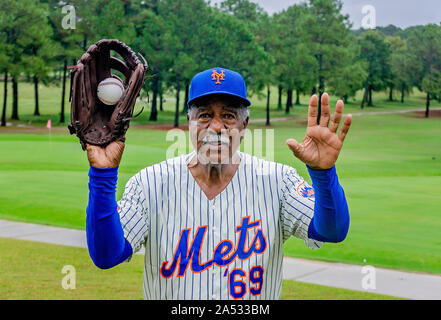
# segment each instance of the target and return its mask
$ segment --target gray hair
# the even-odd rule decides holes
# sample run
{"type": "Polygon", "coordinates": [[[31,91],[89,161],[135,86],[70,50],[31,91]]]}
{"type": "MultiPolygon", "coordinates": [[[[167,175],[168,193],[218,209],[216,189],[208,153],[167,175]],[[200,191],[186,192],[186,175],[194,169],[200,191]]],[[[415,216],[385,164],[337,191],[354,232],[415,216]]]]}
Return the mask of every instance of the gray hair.
{"type": "MultiPolygon", "coordinates": [[[[249,110],[247,106],[243,104],[239,104],[235,109],[237,109],[237,114],[240,121],[245,121],[249,116],[249,110]]],[[[200,106],[195,104],[191,104],[188,108],[188,110],[187,112],[190,119],[191,119],[194,114],[200,106]]]]}

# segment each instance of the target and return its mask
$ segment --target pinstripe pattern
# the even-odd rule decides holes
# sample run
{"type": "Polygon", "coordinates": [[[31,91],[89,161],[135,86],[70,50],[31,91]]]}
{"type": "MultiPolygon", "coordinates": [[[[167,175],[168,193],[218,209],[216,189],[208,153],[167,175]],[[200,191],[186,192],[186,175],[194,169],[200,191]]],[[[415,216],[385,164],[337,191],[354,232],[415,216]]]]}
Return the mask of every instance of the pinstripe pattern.
{"type": "MultiPolygon", "coordinates": [[[[243,282],[246,287],[242,299],[279,299],[281,294],[283,250],[283,243],[292,235],[304,240],[307,246],[313,249],[321,247],[322,243],[308,238],[308,227],[314,213],[314,198],[304,198],[297,190],[304,181],[297,173],[295,169],[285,165],[263,160],[240,152],[241,162],[229,185],[211,201],[207,198],[188,169],[187,164],[195,154],[193,152],[143,169],[128,181],[122,198],[118,203],[120,210],[120,217],[126,239],[131,243],[134,253],[145,245],[145,263],[143,283],[145,299],[233,299],[229,289],[229,275],[238,268],[245,273],[246,277],[236,276],[234,280],[243,282]],[[259,253],[251,251],[252,255],[244,259],[237,257],[228,265],[220,266],[214,263],[200,272],[193,270],[192,261],[198,258],[198,254],[193,255],[183,276],[178,276],[181,264],[184,271],[185,265],[181,258],[173,272],[167,279],[161,272],[161,265],[170,269],[182,234],[188,229],[187,247],[189,251],[199,230],[205,231],[199,253],[199,266],[213,260],[217,246],[230,240],[233,250],[237,250],[240,234],[236,228],[242,226],[247,216],[249,224],[256,223],[254,227],[249,228],[245,238],[244,250],[249,250],[254,242],[256,248],[263,248],[259,235],[263,234],[266,247],[264,251],[259,253]],[[260,285],[250,279],[250,270],[257,265],[263,268],[263,282],[260,293],[253,295],[250,288],[258,289],[260,285]]],[[[226,260],[232,252],[221,257],[226,260]]]]}

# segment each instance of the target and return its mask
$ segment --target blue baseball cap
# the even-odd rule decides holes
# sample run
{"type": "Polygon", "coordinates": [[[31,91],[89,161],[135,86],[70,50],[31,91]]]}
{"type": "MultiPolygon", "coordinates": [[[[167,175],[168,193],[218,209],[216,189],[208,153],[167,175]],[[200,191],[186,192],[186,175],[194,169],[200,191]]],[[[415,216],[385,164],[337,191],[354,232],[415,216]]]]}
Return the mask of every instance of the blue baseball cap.
{"type": "Polygon", "coordinates": [[[193,101],[199,98],[217,94],[223,94],[239,98],[247,107],[251,105],[251,103],[247,98],[246,84],[242,76],[238,73],[228,69],[216,67],[206,70],[195,75],[192,80],[190,87],[188,105],[189,107],[193,101]]]}

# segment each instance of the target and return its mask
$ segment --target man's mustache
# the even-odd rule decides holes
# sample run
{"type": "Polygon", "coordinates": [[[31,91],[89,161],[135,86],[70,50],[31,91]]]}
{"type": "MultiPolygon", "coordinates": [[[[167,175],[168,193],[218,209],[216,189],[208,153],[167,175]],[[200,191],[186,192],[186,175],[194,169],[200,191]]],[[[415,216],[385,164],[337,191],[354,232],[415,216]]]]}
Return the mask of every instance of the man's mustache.
{"type": "Polygon", "coordinates": [[[224,135],[213,134],[209,134],[205,136],[199,141],[202,141],[203,144],[212,144],[219,145],[219,144],[228,146],[230,143],[230,139],[224,135]]]}

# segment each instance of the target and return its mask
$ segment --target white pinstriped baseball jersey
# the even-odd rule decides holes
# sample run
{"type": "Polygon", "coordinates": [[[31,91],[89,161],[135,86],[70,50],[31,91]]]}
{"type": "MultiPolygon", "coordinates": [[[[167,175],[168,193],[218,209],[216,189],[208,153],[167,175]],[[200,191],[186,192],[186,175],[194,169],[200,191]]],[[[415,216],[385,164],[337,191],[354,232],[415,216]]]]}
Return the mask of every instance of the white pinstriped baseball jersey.
{"type": "Polygon", "coordinates": [[[120,218],[126,238],[135,252],[145,245],[145,265],[143,279],[144,299],[223,299],[281,299],[283,243],[292,235],[302,239],[312,249],[321,247],[322,243],[308,238],[308,227],[314,212],[314,194],[312,188],[299,176],[294,168],[282,164],[266,161],[241,152],[241,160],[235,175],[225,189],[212,200],[208,199],[191,174],[186,164],[195,156],[194,152],[143,169],[128,181],[122,198],[118,203],[120,218]]]}

